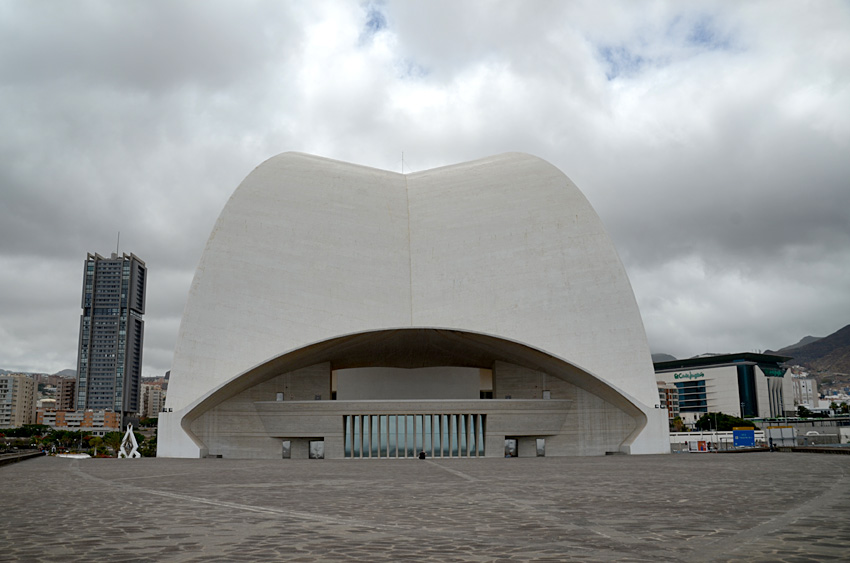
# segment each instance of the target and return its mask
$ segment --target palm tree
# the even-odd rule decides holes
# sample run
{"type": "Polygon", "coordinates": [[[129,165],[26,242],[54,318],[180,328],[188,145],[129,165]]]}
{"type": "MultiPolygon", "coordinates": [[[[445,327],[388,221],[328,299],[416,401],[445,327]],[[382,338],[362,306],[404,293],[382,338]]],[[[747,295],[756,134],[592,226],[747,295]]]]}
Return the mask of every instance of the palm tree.
{"type": "Polygon", "coordinates": [[[103,443],[111,449],[113,454],[117,456],[119,450],[121,446],[122,440],[123,438],[120,432],[108,432],[103,438],[103,443]]]}
{"type": "Polygon", "coordinates": [[[102,449],[103,443],[104,445],[103,439],[97,436],[94,436],[89,439],[89,446],[93,448],[94,448],[96,455],[97,448],[101,447],[102,449]]]}

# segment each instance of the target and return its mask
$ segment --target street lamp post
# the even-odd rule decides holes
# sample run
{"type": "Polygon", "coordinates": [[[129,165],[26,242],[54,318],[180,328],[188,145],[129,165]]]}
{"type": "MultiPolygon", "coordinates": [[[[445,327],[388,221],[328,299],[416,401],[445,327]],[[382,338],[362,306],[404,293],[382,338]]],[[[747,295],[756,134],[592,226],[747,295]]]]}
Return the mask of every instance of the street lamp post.
{"type": "Polygon", "coordinates": [[[717,422],[717,414],[715,411],[714,416],[714,421],[715,437],[714,435],[715,441],[715,452],[719,451],[719,447],[718,436],[719,428],[717,422]]]}

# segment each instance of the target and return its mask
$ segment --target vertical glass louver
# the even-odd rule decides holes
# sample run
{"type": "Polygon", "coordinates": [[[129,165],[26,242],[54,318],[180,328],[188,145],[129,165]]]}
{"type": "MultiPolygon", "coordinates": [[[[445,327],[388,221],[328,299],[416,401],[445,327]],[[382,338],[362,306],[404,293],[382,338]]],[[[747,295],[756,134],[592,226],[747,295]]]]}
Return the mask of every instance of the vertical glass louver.
{"type": "Polygon", "coordinates": [[[389,415],[343,415],[344,445],[344,457],[349,458],[415,458],[423,451],[429,457],[481,457],[485,455],[484,440],[486,415],[480,414],[393,414],[389,415]]]}

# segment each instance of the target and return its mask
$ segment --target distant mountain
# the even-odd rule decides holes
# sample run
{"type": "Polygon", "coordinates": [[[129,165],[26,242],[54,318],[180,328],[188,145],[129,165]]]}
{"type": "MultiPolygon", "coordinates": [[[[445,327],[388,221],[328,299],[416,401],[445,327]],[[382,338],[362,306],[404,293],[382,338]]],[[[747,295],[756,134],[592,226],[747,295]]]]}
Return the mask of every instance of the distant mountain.
{"type": "MultiPolygon", "coordinates": [[[[76,370],[70,369],[65,369],[53,374],[66,378],[76,378],[76,370]]],[[[0,369],[0,375],[10,374],[15,373],[25,373],[29,375],[35,374],[48,375],[41,372],[31,372],[11,371],[3,369],[0,369]]]]}
{"type": "Polygon", "coordinates": [[[784,347],[776,352],[781,354],[801,347],[823,339],[823,337],[806,336],[799,341],[795,344],[784,347]]]}
{"type": "Polygon", "coordinates": [[[795,345],[773,352],[783,355],[791,356],[795,358],[789,363],[801,365],[813,371],[850,374],[850,324],[830,335],[799,346],[795,345]]]}
{"type": "Polygon", "coordinates": [[[653,363],[671,361],[678,359],[673,356],[668,354],[660,353],[654,353],[656,354],[651,354],[651,356],[653,363]]]}

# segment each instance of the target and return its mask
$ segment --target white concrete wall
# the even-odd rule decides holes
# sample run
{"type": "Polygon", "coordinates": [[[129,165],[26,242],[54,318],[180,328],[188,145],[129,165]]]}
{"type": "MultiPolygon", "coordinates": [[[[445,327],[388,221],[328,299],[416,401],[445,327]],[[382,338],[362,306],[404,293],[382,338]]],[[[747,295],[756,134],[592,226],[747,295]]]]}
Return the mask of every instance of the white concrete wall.
{"type": "Polygon", "coordinates": [[[383,400],[416,399],[478,399],[480,395],[480,370],[476,368],[443,366],[426,368],[408,369],[380,367],[358,368],[336,370],[338,400],[383,400]]]}
{"type": "Polygon", "coordinates": [[[786,412],[794,412],[796,409],[794,402],[794,393],[792,377],[790,370],[786,370],[783,378],[783,382],[782,386],[783,390],[783,400],[784,402],[783,407],[786,412]]]}
{"type": "MultiPolygon", "coordinates": [[[[598,217],[580,191],[562,172],[538,158],[521,154],[507,154],[406,176],[296,153],[281,154],[263,163],[244,180],[223,210],[213,230],[193,280],[178,337],[166,406],[184,415],[194,403],[235,376],[283,352],[352,332],[414,326],[454,328],[490,334],[529,344],[578,365],[648,405],[657,403],[652,364],[641,319],[626,273],[598,217]]],[[[655,436],[660,447],[666,447],[666,435],[655,436]]],[[[165,423],[177,424],[178,416],[165,423]]]]}
{"type": "Polygon", "coordinates": [[[509,397],[513,399],[544,399],[544,391],[549,391],[549,399],[565,399],[574,400],[576,396],[576,387],[570,383],[544,373],[506,362],[496,361],[493,368],[493,384],[494,398],[503,399],[509,397]]]}
{"type": "Polygon", "coordinates": [[[725,366],[721,367],[704,370],[710,382],[706,384],[711,386],[712,391],[710,395],[709,412],[721,412],[733,416],[740,416],[741,409],[738,382],[737,367],[733,366],[725,366]]]}
{"type": "MultiPolygon", "coordinates": [[[[285,373],[246,390],[207,411],[191,423],[191,429],[206,447],[210,455],[221,455],[225,457],[252,458],[281,458],[281,437],[269,435],[255,407],[256,402],[276,402],[278,392],[285,392],[283,403],[315,404],[330,401],[330,363],[322,363],[289,373],[285,373]],[[314,396],[324,391],[323,400],[315,401],[314,396]]],[[[324,428],[306,428],[295,427],[289,435],[301,437],[323,436],[324,428]]],[[[338,423],[332,430],[339,432],[338,423]]],[[[159,425],[164,421],[160,418],[159,425]]],[[[166,429],[172,425],[166,424],[166,429]]],[[[158,455],[160,446],[158,441],[158,455]]]]}
{"type": "Polygon", "coordinates": [[[771,416],[770,409],[770,400],[766,378],[761,370],[757,366],[753,366],[754,369],[758,408],[758,416],[764,418],[768,418],[771,416]]]}
{"type": "Polygon", "coordinates": [[[537,158],[521,154],[508,154],[408,175],[413,325],[467,329],[529,343],[568,360],[607,380],[649,406],[656,402],[653,369],[640,313],[624,269],[602,223],[582,193],[560,170],[537,158]]]}
{"type": "Polygon", "coordinates": [[[407,199],[404,175],[293,153],[287,153],[265,161],[245,179],[227,203],[215,225],[195,275],[181,322],[165,406],[178,411],[238,374],[282,352],[337,335],[371,329],[410,325],[410,268],[407,199]]]}

